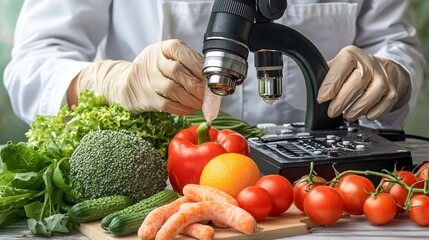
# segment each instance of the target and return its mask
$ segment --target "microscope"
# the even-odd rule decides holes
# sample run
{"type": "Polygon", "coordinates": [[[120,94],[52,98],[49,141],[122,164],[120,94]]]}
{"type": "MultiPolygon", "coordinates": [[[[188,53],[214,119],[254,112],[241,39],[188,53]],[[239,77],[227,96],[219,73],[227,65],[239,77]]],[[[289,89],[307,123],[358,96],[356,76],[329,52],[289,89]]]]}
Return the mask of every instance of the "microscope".
{"type": "Polygon", "coordinates": [[[377,134],[377,130],[362,127],[354,123],[346,123],[341,116],[331,119],[327,114],[329,102],[318,104],[317,93],[329,69],[325,59],[314,44],[305,36],[292,28],[272,22],[283,16],[287,8],[287,0],[215,0],[204,38],[203,48],[204,60],[203,73],[212,92],[221,96],[226,96],[234,93],[236,88],[243,84],[247,76],[248,65],[247,60],[250,51],[254,53],[257,74],[259,94],[263,101],[271,104],[277,101],[282,94],[283,64],[283,54],[296,61],[303,74],[306,86],[307,98],[306,115],[304,124],[285,123],[281,126],[266,127],[267,134],[259,138],[250,138],[249,143],[252,159],[257,163],[263,174],[280,174],[292,181],[298,180],[301,176],[308,174],[310,163],[313,162],[314,168],[318,175],[330,180],[335,174],[332,164],[338,171],[349,170],[371,170],[375,171],[399,169],[405,167],[412,166],[412,159],[409,151],[377,134]]]}

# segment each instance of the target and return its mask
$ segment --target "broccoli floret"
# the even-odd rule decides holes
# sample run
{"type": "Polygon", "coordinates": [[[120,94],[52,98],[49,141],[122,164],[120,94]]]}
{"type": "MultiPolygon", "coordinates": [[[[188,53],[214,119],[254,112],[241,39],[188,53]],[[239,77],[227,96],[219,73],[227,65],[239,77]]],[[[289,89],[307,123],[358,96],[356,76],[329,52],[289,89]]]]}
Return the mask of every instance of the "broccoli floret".
{"type": "Polygon", "coordinates": [[[109,130],[96,130],[84,136],[80,143],[70,157],[70,180],[72,184],[73,191],[69,192],[69,198],[75,202],[117,194],[127,195],[136,202],[148,197],[165,188],[168,176],[166,165],[166,161],[161,157],[159,152],[148,142],[127,130],[121,130],[117,131],[109,130]]]}

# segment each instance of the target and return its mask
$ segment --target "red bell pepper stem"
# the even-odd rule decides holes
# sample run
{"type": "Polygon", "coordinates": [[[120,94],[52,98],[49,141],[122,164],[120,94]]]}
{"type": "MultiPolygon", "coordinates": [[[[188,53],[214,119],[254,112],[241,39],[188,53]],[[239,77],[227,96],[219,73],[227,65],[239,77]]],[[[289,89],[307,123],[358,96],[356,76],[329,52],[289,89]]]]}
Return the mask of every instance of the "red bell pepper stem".
{"type": "Polygon", "coordinates": [[[197,129],[197,137],[198,135],[197,145],[210,141],[210,133],[209,135],[210,127],[211,127],[209,123],[204,122],[200,124],[197,129]]]}

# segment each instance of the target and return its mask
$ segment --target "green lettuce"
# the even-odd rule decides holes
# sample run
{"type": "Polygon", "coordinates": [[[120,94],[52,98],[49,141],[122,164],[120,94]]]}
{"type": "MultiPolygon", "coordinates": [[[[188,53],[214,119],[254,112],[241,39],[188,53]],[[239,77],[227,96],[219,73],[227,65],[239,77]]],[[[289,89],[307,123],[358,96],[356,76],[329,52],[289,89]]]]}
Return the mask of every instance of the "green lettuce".
{"type": "Polygon", "coordinates": [[[160,153],[163,158],[167,158],[168,141],[179,131],[190,126],[190,124],[185,117],[162,112],[148,112],[138,115],[134,115],[130,112],[118,104],[107,104],[102,96],[96,94],[90,90],[86,90],[79,93],[79,106],[73,106],[70,110],[66,105],[54,116],[39,115],[31,125],[29,130],[26,134],[28,141],[37,147],[42,148],[46,148],[54,142],[61,145],[59,147],[65,157],[70,156],[83,137],[90,132],[103,129],[116,130],[125,129],[133,133],[151,143],[160,153]]]}

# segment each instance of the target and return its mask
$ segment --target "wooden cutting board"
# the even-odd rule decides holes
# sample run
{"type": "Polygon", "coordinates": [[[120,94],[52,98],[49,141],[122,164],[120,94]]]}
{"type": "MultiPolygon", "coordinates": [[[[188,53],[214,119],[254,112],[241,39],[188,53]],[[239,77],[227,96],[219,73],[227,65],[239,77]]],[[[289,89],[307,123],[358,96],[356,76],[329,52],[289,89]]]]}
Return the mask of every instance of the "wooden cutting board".
{"type": "MultiPolygon", "coordinates": [[[[243,234],[231,228],[222,229],[218,228],[215,228],[215,239],[221,239],[238,240],[243,239],[249,240],[272,239],[306,234],[309,232],[309,228],[315,225],[301,212],[292,205],[291,208],[282,215],[278,217],[267,218],[257,223],[261,230],[249,235],[243,234]]],[[[116,237],[100,227],[100,221],[82,224],[77,229],[91,240],[138,240],[137,234],[123,237],[116,237]]],[[[195,239],[180,234],[176,239],[180,240],[191,239],[195,239]]]]}

